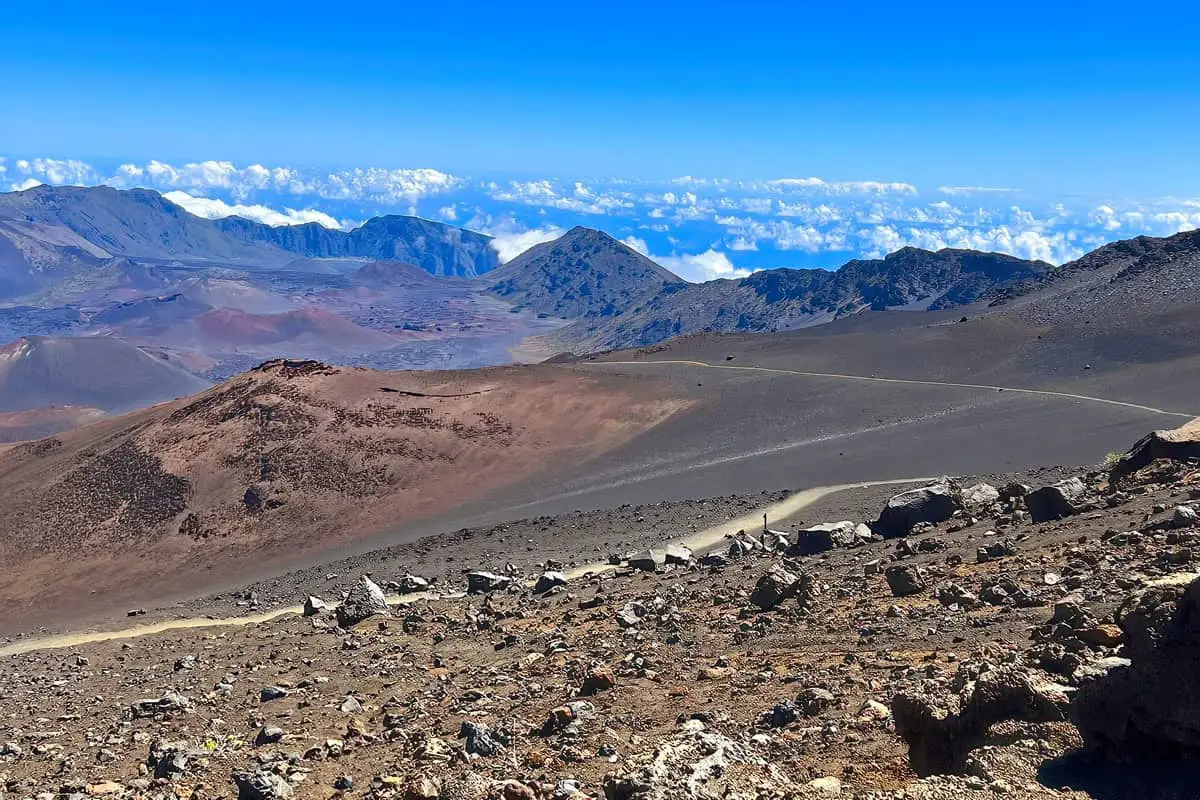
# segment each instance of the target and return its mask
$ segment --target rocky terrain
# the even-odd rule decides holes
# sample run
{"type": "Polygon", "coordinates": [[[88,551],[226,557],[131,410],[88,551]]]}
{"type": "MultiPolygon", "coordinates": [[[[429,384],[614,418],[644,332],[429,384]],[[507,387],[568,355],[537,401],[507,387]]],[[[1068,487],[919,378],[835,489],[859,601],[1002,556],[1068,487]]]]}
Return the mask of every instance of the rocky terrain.
{"type": "Polygon", "coordinates": [[[194,396],[48,438],[11,447],[0,454],[0,555],[7,569],[0,604],[10,621],[32,614],[44,620],[69,611],[75,602],[96,592],[108,602],[149,591],[176,592],[264,569],[270,561],[325,551],[484,496],[516,482],[598,455],[658,423],[686,405],[653,386],[550,369],[499,369],[468,372],[405,373],[333,368],[317,362],[276,360],[194,396]],[[30,596],[27,590],[53,574],[55,587],[30,596]]]}
{"type": "Polygon", "coordinates": [[[519,566],[481,555],[430,593],[420,574],[395,562],[335,582],[347,590],[290,598],[305,609],[270,620],[144,633],[132,638],[39,649],[35,640],[17,640],[2,651],[0,781],[9,797],[264,798],[309,797],[558,799],[840,797],[869,799],[994,797],[1194,797],[1200,596],[1194,562],[1200,500],[1200,427],[1149,436],[1100,468],[1010,477],[994,482],[945,479],[886,498],[845,499],[820,522],[749,528],[694,552],[668,545],[601,558],[592,568],[567,569],[549,557],[519,566]]]}
{"type": "Polygon", "coordinates": [[[583,320],[554,333],[551,338],[565,348],[579,353],[653,345],[675,336],[701,332],[782,331],[819,325],[867,311],[907,310],[937,310],[967,305],[1002,287],[1021,285],[1054,269],[1050,264],[997,254],[945,249],[935,253],[910,247],[901,249],[880,260],[851,260],[836,271],[784,269],[761,271],[739,280],[716,280],[698,284],[672,284],[634,304],[625,304],[615,316],[600,320],[583,320]]]}

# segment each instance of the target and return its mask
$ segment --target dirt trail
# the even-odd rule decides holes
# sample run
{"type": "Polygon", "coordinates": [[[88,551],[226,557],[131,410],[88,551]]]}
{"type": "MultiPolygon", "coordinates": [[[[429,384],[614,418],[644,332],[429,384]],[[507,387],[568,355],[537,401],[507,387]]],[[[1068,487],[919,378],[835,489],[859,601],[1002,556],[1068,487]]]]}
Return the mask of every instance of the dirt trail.
{"type": "MultiPolygon", "coordinates": [[[[276,609],[258,614],[225,618],[201,617],[165,620],[112,631],[75,632],[49,636],[25,638],[0,647],[0,657],[47,650],[68,648],[98,642],[132,639],[173,630],[218,627],[255,625],[287,615],[302,613],[302,606],[296,605],[276,609]]],[[[931,478],[903,478],[896,479],[815,487],[799,491],[780,501],[687,536],[662,542],[683,544],[694,551],[702,551],[715,545],[741,530],[754,531],[761,529],[763,515],[767,514],[768,522],[778,523],[829,495],[850,489],[925,482],[931,478]]],[[[433,597],[446,598],[462,597],[462,594],[436,595],[429,593],[416,593],[402,596],[392,596],[387,599],[391,605],[403,605],[433,597]]],[[[578,567],[566,574],[572,580],[613,569],[607,562],[599,562],[578,567]]]]}
{"type": "Polygon", "coordinates": [[[1134,403],[1071,393],[1015,387],[960,383],[931,380],[891,378],[805,371],[780,368],[740,365],[716,364],[693,360],[647,360],[643,361],[612,361],[580,362],[584,366],[673,364],[714,369],[752,371],[810,377],[896,384],[901,384],[998,391],[1053,397],[1122,407],[1160,415],[1190,419],[1196,418],[1199,413],[1171,411],[1134,403]]]}

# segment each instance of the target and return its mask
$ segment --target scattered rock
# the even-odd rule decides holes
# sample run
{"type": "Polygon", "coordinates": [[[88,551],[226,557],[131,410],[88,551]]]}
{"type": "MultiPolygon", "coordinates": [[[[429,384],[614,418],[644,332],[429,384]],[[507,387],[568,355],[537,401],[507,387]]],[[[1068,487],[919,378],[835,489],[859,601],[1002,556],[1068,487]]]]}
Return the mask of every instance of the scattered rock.
{"type": "Polygon", "coordinates": [[[348,629],[375,615],[389,615],[389,608],[383,590],[368,577],[364,575],[355,582],[347,596],[335,611],[339,627],[348,629]]]}
{"type": "Polygon", "coordinates": [[[485,571],[474,571],[467,574],[467,593],[474,595],[506,590],[513,583],[512,578],[485,571]]]}
{"type": "Polygon", "coordinates": [[[899,597],[908,596],[922,592],[926,587],[926,582],[919,568],[907,565],[894,565],[885,570],[885,578],[894,596],[899,597]]]}

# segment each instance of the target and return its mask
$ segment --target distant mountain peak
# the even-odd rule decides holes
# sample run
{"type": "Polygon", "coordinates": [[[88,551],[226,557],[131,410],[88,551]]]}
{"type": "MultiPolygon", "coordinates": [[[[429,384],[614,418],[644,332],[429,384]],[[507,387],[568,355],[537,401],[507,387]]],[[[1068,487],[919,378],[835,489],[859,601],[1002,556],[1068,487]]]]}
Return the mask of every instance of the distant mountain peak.
{"type": "Polygon", "coordinates": [[[565,318],[612,316],[659,292],[665,285],[680,282],[680,278],[605,232],[577,225],[557,239],[537,245],[518,256],[489,276],[494,282],[491,291],[515,304],[538,312],[565,318]]]}

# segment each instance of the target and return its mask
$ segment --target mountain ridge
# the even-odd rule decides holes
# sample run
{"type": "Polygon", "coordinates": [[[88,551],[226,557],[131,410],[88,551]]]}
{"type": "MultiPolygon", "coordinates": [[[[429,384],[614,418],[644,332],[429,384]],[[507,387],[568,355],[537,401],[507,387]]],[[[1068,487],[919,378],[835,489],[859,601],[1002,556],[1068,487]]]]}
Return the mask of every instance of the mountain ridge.
{"type": "Polygon", "coordinates": [[[40,187],[0,194],[0,297],[34,291],[55,278],[64,278],[82,269],[93,268],[112,258],[181,259],[272,268],[283,267],[299,258],[343,258],[405,261],[436,275],[476,278],[500,264],[489,236],[421,218],[393,215],[372,218],[350,231],[328,229],[316,223],[275,227],[241,217],[210,219],[194,215],[156,191],[145,189],[120,190],[109,187],[40,187]]]}
{"type": "Polygon", "coordinates": [[[698,332],[773,331],[810,327],[869,310],[940,310],[974,303],[998,286],[1012,285],[1055,269],[1051,264],[996,253],[951,249],[928,251],[907,246],[881,259],[855,259],[836,270],[782,268],[756,272],[744,278],[716,280],[697,284],[668,284],[658,293],[622,313],[598,320],[582,319],[553,334],[549,339],[568,349],[603,350],[652,345],[675,336],[698,332]]]}

